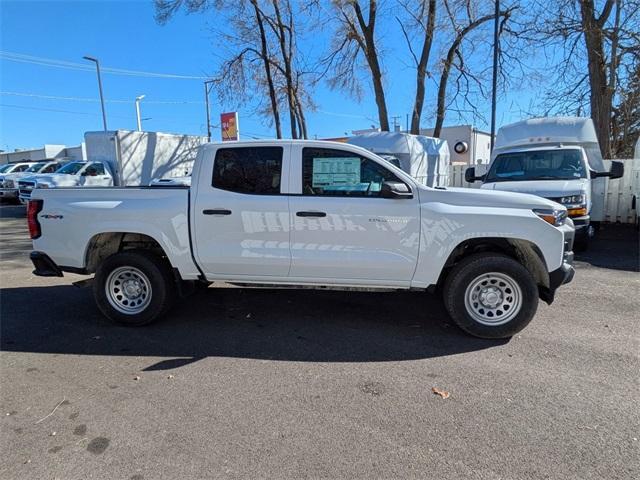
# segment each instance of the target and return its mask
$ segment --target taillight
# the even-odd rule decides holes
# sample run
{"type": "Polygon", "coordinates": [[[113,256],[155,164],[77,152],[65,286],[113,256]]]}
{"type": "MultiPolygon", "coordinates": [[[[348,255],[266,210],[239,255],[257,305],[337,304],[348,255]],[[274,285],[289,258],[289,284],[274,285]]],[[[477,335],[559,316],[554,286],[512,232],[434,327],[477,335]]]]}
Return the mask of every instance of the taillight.
{"type": "Polygon", "coordinates": [[[38,239],[41,235],[41,227],[37,218],[38,213],[42,210],[43,206],[43,200],[31,200],[28,202],[27,213],[27,219],[28,227],[31,239],[38,239]]]}

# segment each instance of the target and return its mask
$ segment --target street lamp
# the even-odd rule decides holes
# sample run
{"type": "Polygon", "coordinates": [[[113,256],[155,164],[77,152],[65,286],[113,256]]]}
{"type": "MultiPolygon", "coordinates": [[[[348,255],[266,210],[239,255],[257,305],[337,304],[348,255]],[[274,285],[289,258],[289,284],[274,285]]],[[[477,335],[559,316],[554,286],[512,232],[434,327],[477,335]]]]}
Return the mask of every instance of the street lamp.
{"type": "Polygon", "coordinates": [[[209,94],[214,82],[211,80],[204,81],[205,101],[206,114],[207,130],[207,141],[210,142],[211,140],[211,128],[210,117],[209,98],[209,94]]]}
{"type": "Polygon", "coordinates": [[[145,95],[141,95],[136,97],[135,102],[136,109],[137,129],[138,131],[142,131],[141,119],[140,110],[140,102],[144,97],[145,99],[145,95]]]}
{"type": "Polygon", "coordinates": [[[83,58],[96,64],[98,82],[100,97],[102,113],[103,121],[104,131],[107,131],[107,125],[105,107],[103,93],[101,78],[100,71],[99,62],[96,58],[88,56],[84,56],[83,58]]]}

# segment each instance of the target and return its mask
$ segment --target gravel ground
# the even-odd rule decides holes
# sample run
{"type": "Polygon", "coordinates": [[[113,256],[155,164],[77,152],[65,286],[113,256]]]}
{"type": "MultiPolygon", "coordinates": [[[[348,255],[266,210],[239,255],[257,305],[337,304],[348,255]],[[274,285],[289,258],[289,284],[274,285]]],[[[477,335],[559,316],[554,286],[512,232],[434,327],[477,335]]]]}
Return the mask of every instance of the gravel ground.
{"type": "Polygon", "coordinates": [[[109,325],[95,308],[90,290],[71,286],[80,276],[49,279],[32,276],[23,207],[0,206],[0,442],[2,479],[74,479],[325,478],[634,479],[640,477],[639,341],[640,284],[637,231],[620,226],[605,226],[590,252],[578,257],[575,282],[561,288],[552,307],[541,303],[536,318],[521,334],[508,341],[485,341],[466,336],[449,323],[438,299],[422,293],[376,293],[267,289],[211,288],[184,301],[163,322],[136,330],[109,325]],[[432,386],[451,393],[447,399],[433,394],[432,386]]]}

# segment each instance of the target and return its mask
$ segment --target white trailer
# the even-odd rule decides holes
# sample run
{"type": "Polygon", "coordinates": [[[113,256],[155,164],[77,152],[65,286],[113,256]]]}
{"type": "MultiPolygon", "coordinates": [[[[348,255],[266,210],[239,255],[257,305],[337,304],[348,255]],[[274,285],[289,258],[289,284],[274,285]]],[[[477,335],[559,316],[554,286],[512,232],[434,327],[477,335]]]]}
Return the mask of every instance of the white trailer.
{"type": "Polygon", "coordinates": [[[374,132],[348,138],[347,143],[364,148],[384,158],[402,170],[410,175],[420,183],[429,187],[448,186],[448,181],[450,158],[450,154],[447,142],[441,139],[419,135],[414,135],[397,132],[374,132]]]}
{"type": "Polygon", "coordinates": [[[206,136],[181,135],[153,132],[145,132],[121,130],[113,131],[85,132],[85,139],[87,158],[92,161],[101,161],[108,165],[113,175],[115,186],[134,186],[149,185],[153,180],[165,177],[182,177],[190,175],[195,158],[198,146],[206,142],[206,136]]]}

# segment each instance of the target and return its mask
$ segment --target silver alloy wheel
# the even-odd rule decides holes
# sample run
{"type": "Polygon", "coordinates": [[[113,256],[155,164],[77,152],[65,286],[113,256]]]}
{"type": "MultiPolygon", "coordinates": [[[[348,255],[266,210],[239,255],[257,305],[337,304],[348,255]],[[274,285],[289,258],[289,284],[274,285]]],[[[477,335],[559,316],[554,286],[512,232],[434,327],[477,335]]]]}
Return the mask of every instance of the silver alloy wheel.
{"type": "Polygon", "coordinates": [[[105,284],[105,294],[111,306],[121,313],[128,315],[134,315],[140,313],[145,310],[151,301],[152,295],[151,283],[146,275],[140,270],[134,267],[128,266],[124,266],[115,269],[109,275],[105,284]]]}
{"type": "Polygon", "coordinates": [[[517,315],[521,308],[523,300],[521,288],[514,279],[503,273],[491,272],[480,275],[471,281],[465,292],[465,306],[468,314],[476,321],[484,325],[493,326],[503,325],[517,315]]]}

